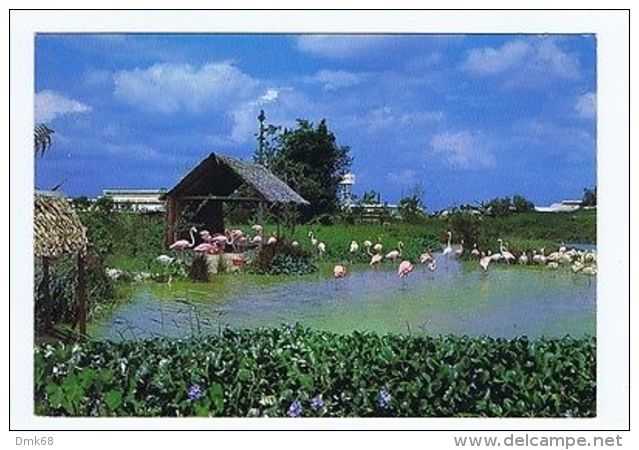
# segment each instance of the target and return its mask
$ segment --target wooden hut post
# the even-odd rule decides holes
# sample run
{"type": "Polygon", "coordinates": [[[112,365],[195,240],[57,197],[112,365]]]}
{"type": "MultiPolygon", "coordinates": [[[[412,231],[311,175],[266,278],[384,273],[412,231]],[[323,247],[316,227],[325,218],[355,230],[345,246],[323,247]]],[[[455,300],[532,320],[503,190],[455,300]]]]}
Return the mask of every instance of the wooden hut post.
{"type": "Polygon", "coordinates": [[[167,247],[171,245],[177,239],[176,232],[176,228],[180,213],[180,209],[178,199],[172,196],[166,196],[166,219],[167,223],[165,237],[165,243],[167,247]]]}
{"type": "Polygon", "coordinates": [[[86,300],[85,277],[85,259],[82,250],[77,253],[77,289],[76,293],[77,301],[77,319],[80,336],[82,337],[86,335],[86,300]]]}
{"type": "Polygon", "coordinates": [[[52,301],[50,289],[50,264],[49,257],[43,255],[42,260],[42,264],[43,276],[42,283],[44,307],[44,319],[43,328],[46,333],[52,329],[52,301]]]}

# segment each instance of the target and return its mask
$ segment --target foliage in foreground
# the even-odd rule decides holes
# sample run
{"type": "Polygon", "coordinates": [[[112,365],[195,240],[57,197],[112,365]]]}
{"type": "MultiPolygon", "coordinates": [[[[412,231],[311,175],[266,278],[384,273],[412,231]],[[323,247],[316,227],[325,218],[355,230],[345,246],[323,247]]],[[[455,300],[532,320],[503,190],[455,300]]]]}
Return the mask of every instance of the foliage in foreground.
{"type": "Polygon", "coordinates": [[[103,342],[38,347],[35,351],[35,411],[37,415],[110,416],[400,416],[590,417],[596,415],[596,338],[575,339],[571,338],[529,340],[523,337],[510,340],[446,336],[436,337],[358,333],[342,335],[296,327],[237,331],[225,330],[220,336],[196,337],[185,340],[158,339],[145,341],[103,342]]]}

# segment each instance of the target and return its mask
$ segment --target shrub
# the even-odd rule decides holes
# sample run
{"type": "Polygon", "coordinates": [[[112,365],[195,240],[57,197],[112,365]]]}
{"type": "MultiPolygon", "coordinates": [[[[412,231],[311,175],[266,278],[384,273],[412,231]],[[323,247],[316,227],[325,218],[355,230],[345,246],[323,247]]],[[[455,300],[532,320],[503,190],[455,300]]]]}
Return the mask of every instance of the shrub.
{"type": "Polygon", "coordinates": [[[254,263],[251,267],[251,271],[255,273],[277,275],[302,275],[312,273],[316,271],[317,267],[313,262],[309,253],[300,247],[296,247],[285,241],[279,240],[274,244],[270,245],[264,245],[257,255],[254,263]]]}
{"type": "Polygon", "coordinates": [[[73,345],[40,346],[35,349],[34,400],[36,414],[56,416],[337,416],[418,416],[422,417],[471,416],[506,417],[593,417],[596,413],[596,338],[529,339],[521,337],[510,340],[481,337],[477,338],[449,336],[433,337],[353,332],[349,335],[340,335],[296,326],[240,331],[224,330],[221,335],[180,340],[155,339],[146,341],[90,342],[73,345]]]}
{"type": "Polygon", "coordinates": [[[196,255],[193,259],[189,267],[189,277],[192,281],[199,282],[206,282],[210,281],[209,266],[208,260],[206,256],[202,255],[196,255]]]}

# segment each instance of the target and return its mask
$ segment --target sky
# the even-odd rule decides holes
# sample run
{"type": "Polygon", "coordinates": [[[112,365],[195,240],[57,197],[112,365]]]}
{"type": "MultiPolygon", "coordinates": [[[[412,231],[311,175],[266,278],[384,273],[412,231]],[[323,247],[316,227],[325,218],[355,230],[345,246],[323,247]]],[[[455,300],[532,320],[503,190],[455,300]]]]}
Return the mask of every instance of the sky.
{"type": "Polygon", "coordinates": [[[592,35],[232,35],[40,34],[35,37],[35,122],[47,124],[56,131],[51,152],[36,160],[36,188],[47,189],[64,181],[62,190],[70,196],[96,196],[105,188],[169,188],[211,151],[248,160],[255,150],[259,110],[265,109],[268,123],[291,128],[300,117],[316,123],[325,117],[339,144],[349,146],[356,178],[355,191],[380,190],[383,200],[395,202],[420,184],[428,211],[520,193],[539,205],[581,197],[584,188],[596,185],[596,38],[592,35]]]}

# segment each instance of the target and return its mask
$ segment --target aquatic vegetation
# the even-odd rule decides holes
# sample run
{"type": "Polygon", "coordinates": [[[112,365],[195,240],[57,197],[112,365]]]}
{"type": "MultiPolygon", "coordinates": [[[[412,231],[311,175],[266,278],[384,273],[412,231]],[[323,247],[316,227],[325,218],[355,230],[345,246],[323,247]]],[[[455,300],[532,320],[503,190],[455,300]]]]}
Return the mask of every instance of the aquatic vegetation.
{"type": "Polygon", "coordinates": [[[292,417],[333,416],[404,416],[438,417],[455,416],[521,417],[593,417],[596,413],[596,338],[529,339],[525,337],[507,339],[363,333],[337,334],[295,326],[236,331],[227,329],[217,335],[181,340],[154,339],[144,341],[104,342],[92,341],[71,346],[62,344],[35,347],[34,360],[34,406],[37,415],[68,416],[266,416],[292,417]]]}

